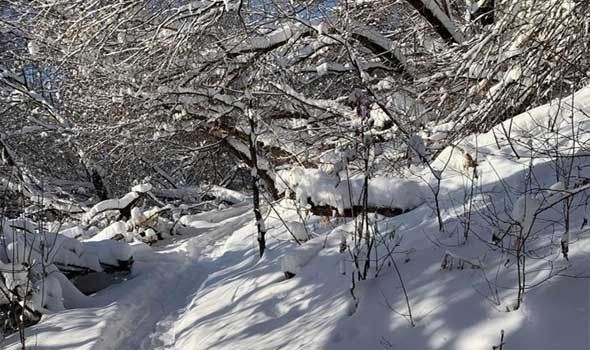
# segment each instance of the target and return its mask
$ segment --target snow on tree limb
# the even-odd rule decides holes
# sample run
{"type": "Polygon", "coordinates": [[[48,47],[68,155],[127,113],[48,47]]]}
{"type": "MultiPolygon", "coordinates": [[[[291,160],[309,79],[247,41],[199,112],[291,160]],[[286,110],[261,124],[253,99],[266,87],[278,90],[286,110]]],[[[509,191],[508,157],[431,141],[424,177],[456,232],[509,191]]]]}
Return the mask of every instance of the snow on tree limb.
{"type": "Polygon", "coordinates": [[[407,64],[406,59],[399,48],[390,40],[376,31],[373,30],[365,26],[358,26],[352,30],[353,37],[379,57],[382,57],[388,61],[392,66],[400,71],[405,75],[410,78],[414,76],[414,72],[412,70],[407,64]]]}
{"type": "Polygon", "coordinates": [[[304,105],[326,112],[328,112],[336,115],[343,116],[353,119],[356,117],[355,112],[350,108],[342,105],[336,101],[319,99],[313,99],[305,97],[304,95],[296,91],[291,87],[287,85],[283,84],[279,84],[271,83],[276,89],[280,91],[304,105]]]}
{"type": "Polygon", "coordinates": [[[251,38],[240,42],[233,48],[228,51],[228,56],[235,57],[241,54],[262,51],[270,51],[286,43],[294,37],[311,34],[311,28],[299,25],[295,25],[288,23],[282,25],[278,28],[265,35],[251,38]]]}
{"type": "Polygon", "coordinates": [[[101,213],[112,210],[122,210],[126,208],[131,205],[140,198],[140,193],[132,191],[127,194],[121,198],[117,199],[111,199],[100,202],[95,205],[88,211],[84,214],[82,220],[87,223],[91,221],[94,217],[101,213]]]}

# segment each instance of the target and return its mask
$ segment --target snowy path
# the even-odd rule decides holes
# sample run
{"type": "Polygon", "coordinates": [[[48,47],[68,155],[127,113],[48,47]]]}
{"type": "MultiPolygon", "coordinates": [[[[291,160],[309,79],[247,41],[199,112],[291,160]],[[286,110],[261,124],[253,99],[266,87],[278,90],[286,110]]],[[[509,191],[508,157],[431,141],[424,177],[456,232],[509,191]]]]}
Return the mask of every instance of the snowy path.
{"type": "Polygon", "coordinates": [[[150,289],[156,293],[150,293],[153,298],[145,304],[146,308],[130,314],[141,318],[128,324],[130,328],[116,348],[133,350],[138,348],[142,350],[157,349],[170,349],[174,347],[175,341],[174,324],[178,317],[186,308],[207,278],[211,271],[215,271],[217,262],[214,258],[222,254],[223,242],[232,232],[250,220],[250,212],[246,207],[245,214],[227,219],[223,216],[221,221],[216,222],[215,218],[208,218],[212,222],[194,222],[193,226],[201,232],[195,237],[178,241],[158,249],[156,254],[164,256],[172,261],[159,265],[148,280],[150,289]]]}
{"type": "Polygon", "coordinates": [[[150,272],[146,282],[146,288],[151,289],[149,296],[138,305],[144,305],[146,309],[140,309],[137,304],[123,312],[135,318],[126,322],[124,326],[119,329],[124,336],[119,340],[118,349],[138,349],[138,344],[140,349],[163,349],[172,344],[174,339],[167,339],[168,326],[174,318],[177,311],[183,307],[186,297],[201,284],[208,274],[208,269],[199,263],[193,263],[193,259],[180,255],[172,254],[171,262],[162,263],[157,270],[150,272]]]}
{"type": "MultiPolygon", "coordinates": [[[[250,207],[241,207],[219,212],[219,215],[192,221],[190,225],[194,228],[192,235],[178,236],[177,240],[152,249],[146,247],[135,252],[135,264],[131,278],[125,282],[112,286],[90,298],[86,308],[68,310],[47,316],[37,325],[29,329],[27,348],[41,348],[47,350],[69,349],[106,350],[130,350],[173,349],[175,340],[174,325],[177,318],[186,308],[210,273],[216,270],[217,257],[223,253],[223,244],[233,231],[241,227],[251,220],[250,207]]],[[[0,345],[1,349],[18,349],[20,345],[16,337],[12,336],[4,343],[0,345]]]]}

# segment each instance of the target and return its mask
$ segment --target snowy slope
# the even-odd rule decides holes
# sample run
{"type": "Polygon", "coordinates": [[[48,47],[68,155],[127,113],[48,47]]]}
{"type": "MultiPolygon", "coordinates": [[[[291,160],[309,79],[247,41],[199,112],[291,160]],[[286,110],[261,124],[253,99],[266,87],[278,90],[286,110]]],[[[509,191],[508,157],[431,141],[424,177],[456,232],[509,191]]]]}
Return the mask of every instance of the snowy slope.
{"type": "MultiPolygon", "coordinates": [[[[399,252],[400,268],[407,289],[416,326],[412,328],[405,316],[406,306],[398,279],[392,268],[381,271],[380,277],[364,282],[358,289],[360,303],[356,312],[350,317],[350,266],[345,276],[338,274],[338,265],[343,256],[338,253],[339,230],[351,230],[346,224],[334,228],[325,248],[292,280],[284,281],[278,263],[279,257],[288,249],[282,240],[273,242],[270,253],[260,262],[252,245],[253,229],[236,232],[226,244],[224,258],[233,259],[238,253],[240,264],[232,265],[213,274],[193,300],[193,309],[184,313],[176,323],[176,348],[217,349],[248,348],[265,349],[488,349],[500,343],[501,330],[505,332],[506,348],[523,349],[587,348],[588,308],[588,281],[564,276],[584,276],[588,261],[589,235],[587,230],[578,230],[585,215],[582,209],[575,211],[571,222],[573,242],[569,263],[562,258],[558,247],[563,227],[554,224],[550,231],[546,225],[561,216],[559,209],[542,212],[534,226],[535,239],[530,242],[530,251],[537,251],[542,258],[529,260],[528,290],[521,308],[513,312],[516,295],[517,276],[514,258],[490,244],[493,228],[488,221],[490,211],[498,207],[497,215],[511,216],[514,202],[524,193],[529,172],[534,174],[534,190],[543,196],[542,205],[549,203],[554,193],[546,191],[557,181],[553,159],[543,155],[542,139],[568,138],[573,108],[575,128],[584,128],[585,112],[590,110],[590,88],[576,94],[574,109],[567,98],[566,103],[538,108],[508,121],[505,126],[522,145],[527,145],[532,138],[537,154],[526,154],[525,148],[505,143],[498,148],[494,136],[500,128],[462,143],[462,148],[478,155],[479,165],[468,240],[464,243],[464,199],[471,189],[471,178],[462,170],[462,154],[451,147],[442,153],[437,164],[443,172],[441,203],[445,232],[439,232],[432,202],[406,214],[380,222],[381,227],[396,227],[396,232],[403,236],[399,252]],[[482,269],[441,270],[441,260],[447,252],[478,263],[482,269]],[[548,125],[548,121],[557,121],[559,137],[538,126],[548,125]],[[522,154],[515,158],[513,147],[522,154]]],[[[586,177],[582,170],[574,176],[586,177]]],[[[271,226],[280,224],[271,218],[271,226]]],[[[577,130],[583,137],[585,130],[577,130]]]]}
{"type": "MultiPolygon", "coordinates": [[[[589,295],[590,231],[582,225],[586,214],[584,180],[589,177],[586,154],[581,146],[589,139],[590,87],[561,103],[540,107],[504,123],[486,134],[476,135],[442,152],[434,166],[442,172],[440,203],[444,231],[440,233],[433,198],[413,210],[393,218],[379,218],[377,224],[381,232],[394,232],[399,246],[392,252],[403,280],[415,326],[411,326],[402,286],[393,264],[385,264],[376,277],[373,269],[368,280],[358,283],[353,291],[358,300],[358,308],[350,294],[352,266],[348,252],[340,253],[341,242],[354,229],[354,221],[343,218],[321,223],[319,217],[306,217],[305,227],[316,237],[302,245],[324,240],[316,256],[304,259],[294,278],[285,280],[281,262],[298,247],[281,222],[301,221],[294,201],[282,200],[266,218],[268,249],[263,259],[258,258],[255,224],[247,206],[202,214],[184,219],[194,234],[153,250],[137,245],[132,279],[99,292],[88,307],[51,314],[29,330],[28,342],[42,349],[420,349],[489,349],[500,343],[500,333],[504,330],[504,349],[588,349],[589,295]],[[519,244],[512,234],[495,246],[490,239],[510,222],[527,222],[529,210],[518,205],[536,200],[538,213],[525,247],[527,254],[526,293],[521,307],[515,310],[518,280],[516,260],[506,249],[519,244]],[[569,261],[562,257],[560,246],[564,231],[562,197],[573,194],[575,188],[581,189],[572,199],[569,261]],[[478,179],[462,168],[464,150],[478,160],[478,179]],[[578,155],[574,163],[568,164],[572,157],[557,159],[550,146],[558,144],[566,151],[562,155],[578,155]],[[571,176],[564,180],[556,164],[572,166],[571,176]],[[509,129],[514,143],[509,144],[501,134],[509,129]],[[572,134],[578,135],[579,143],[571,143],[572,134]],[[555,124],[554,133],[542,126],[555,124]],[[556,184],[561,181],[569,182],[569,188],[556,184]],[[440,268],[445,255],[447,264],[440,268]]],[[[1,348],[18,349],[17,337],[10,337],[1,348]]],[[[428,169],[414,179],[432,181],[428,169]]]]}
{"type": "MultiPolygon", "coordinates": [[[[186,298],[198,289],[214,262],[211,258],[231,229],[239,227],[250,220],[250,213],[243,210],[228,209],[226,213],[232,216],[223,220],[223,212],[217,214],[217,225],[213,224],[203,228],[195,228],[190,237],[183,237],[165,247],[160,247],[154,251],[145,244],[135,244],[133,252],[135,261],[130,279],[101,291],[87,301],[85,308],[73,309],[44,316],[40,323],[28,329],[27,345],[33,348],[70,349],[153,349],[164,343],[158,331],[166,322],[166,317],[172,315],[187,302],[186,298]]],[[[2,349],[21,349],[17,337],[12,336],[0,345],[2,349]]]]}

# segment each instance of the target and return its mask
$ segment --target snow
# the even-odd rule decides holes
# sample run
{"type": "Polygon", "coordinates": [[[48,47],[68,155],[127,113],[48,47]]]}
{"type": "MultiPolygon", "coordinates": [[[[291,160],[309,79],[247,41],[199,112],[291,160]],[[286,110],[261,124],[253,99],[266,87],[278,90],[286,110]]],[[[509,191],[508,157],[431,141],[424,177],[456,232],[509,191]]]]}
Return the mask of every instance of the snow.
{"type": "Polygon", "coordinates": [[[324,35],[328,34],[329,26],[329,24],[325,22],[321,21],[318,25],[314,26],[318,33],[318,35],[324,35]]]}
{"type": "Polygon", "coordinates": [[[407,72],[411,74],[413,73],[412,69],[407,65],[406,58],[402,52],[402,50],[386,37],[380,33],[368,27],[356,23],[353,29],[355,35],[358,35],[363,37],[370,41],[373,44],[383,49],[383,51],[393,55],[398,62],[397,63],[402,65],[407,72]]]}
{"type": "MultiPolygon", "coordinates": [[[[44,313],[60,311],[85,305],[88,299],[78,290],[71,283],[60,270],[88,269],[92,271],[102,271],[103,264],[118,266],[119,261],[129,261],[132,257],[129,246],[125,243],[110,241],[88,243],[79,241],[59,234],[49,233],[38,233],[39,226],[31,221],[23,219],[16,219],[2,221],[2,242],[0,242],[0,270],[8,288],[21,290],[31,289],[31,309],[44,313]]],[[[8,303],[6,299],[1,297],[0,304],[8,303]]]]}
{"type": "MultiPolygon", "coordinates": [[[[220,201],[224,201],[228,202],[232,204],[236,204],[245,202],[248,200],[248,196],[247,196],[242,193],[219,186],[213,185],[215,186],[211,186],[206,190],[214,196],[220,201]]],[[[256,169],[254,168],[251,170],[253,171],[256,169]]]]}
{"type": "Polygon", "coordinates": [[[472,13],[476,13],[484,3],[486,1],[484,0],[467,0],[466,3],[468,7],[468,11],[472,13]]]}
{"type": "Polygon", "coordinates": [[[409,153],[413,162],[416,163],[421,163],[424,158],[425,158],[426,154],[426,147],[424,141],[420,135],[416,134],[412,134],[407,142],[409,153]]]}
{"type": "MultiPolygon", "coordinates": [[[[304,208],[308,207],[308,198],[317,206],[327,205],[337,209],[340,214],[354,205],[363,205],[361,196],[364,184],[364,177],[354,176],[347,180],[339,181],[338,177],[317,169],[306,169],[296,168],[280,181],[278,188],[282,190],[292,189],[295,193],[300,206],[304,208]]],[[[378,208],[394,208],[405,210],[413,209],[424,202],[423,188],[417,181],[386,177],[373,177],[369,181],[368,206],[378,208]]]]}
{"type": "Polygon", "coordinates": [[[520,196],[514,205],[512,213],[512,218],[520,224],[522,228],[522,235],[528,235],[531,231],[536,218],[537,211],[541,208],[542,202],[539,198],[533,197],[529,195],[520,196]]]}
{"type": "Polygon", "coordinates": [[[60,281],[55,277],[49,274],[45,279],[42,287],[40,293],[33,293],[32,303],[36,306],[36,309],[41,309],[41,308],[53,311],[60,311],[65,310],[65,308],[62,297],[63,293],[60,281]]]}
{"type": "Polygon", "coordinates": [[[325,241],[325,237],[316,237],[306,242],[302,245],[294,249],[288,253],[280,257],[279,260],[281,271],[296,274],[300,273],[302,269],[311,259],[317,255],[324,245],[325,241]]]}
{"type": "Polygon", "coordinates": [[[111,199],[99,202],[95,205],[88,211],[84,214],[83,219],[84,222],[88,222],[94,218],[97,214],[110,210],[116,210],[124,208],[140,196],[138,192],[130,192],[126,194],[126,195],[119,199],[111,199]]]}
{"type": "Polygon", "coordinates": [[[516,65],[506,72],[500,82],[491,87],[488,93],[489,96],[491,97],[495,96],[499,92],[505,87],[520,80],[523,74],[522,69],[520,65],[516,65]]]}
{"type": "MultiPolygon", "coordinates": [[[[489,133],[474,135],[444,149],[432,165],[441,174],[439,206],[445,232],[439,232],[434,199],[421,183],[431,174],[429,169],[405,179],[381,176],[371,178],[368,197],[373,205],[393,206],[410,210],[391,219],[372,215],[371,220],[394,253],[388,254],[383,244],[376,245],[375,256],[384,261],[378,275],[356,283],[352,300],[350,279],[358,270],[350,256],[358,222],[351,218],[335,218],[328,228],[319,226],[320,218],[309,215],[302,220],[299,209],[309,199],[339,208],[347,206],[348,186],[353,197],[359,197],[364,178],[355,175],[348,179],[316,169],[295,168],[279,174],[284,181],[280,186],[294,190],[298,200],[274,203],[276,212],[264,207],[268,249],[262,258],[258,258],[256,222],[248,203],[180,218],[187,232],[151,249],[140,242],[132,245],[108,240],[76,243],[64,238],[65,260],[84,251],[92,251],[100,262],[115,264],[132,256],[135,262],[130,279],[77,301],[61,308],[59,295],[69,292],[62,274],[51,272],[48,294],[34,294],[37,308],[41,299],[54,311],[26,331],[28,342],[40,348],[67,349],[287,349],[323,349],[328,350],[379,349],[470,350],[489,349],[499,344],[502,330],[505,335],[505,349],[583,349],[588,343],[588,295],[590,287],[586,278],[590,245],[587,229],[581,229],[587,192],[573,198],[569,232],[565,235],[562,206],[547,207],[567,194],[573,194],[575,181],[589,177],[585,156],[575,161],[570,177],[557,176],[553,150],[555,134],[546,128],[553,122],[569,153],[568,140],[574,131],[586,142],[587,117],[590,113],[590,87],[566,99],[528,111],[505,122],[514,142],[512,150],[499,126],[489,133]],[[512,250],[521,226],[531,235],[525,248],[542,258],[527,258],[526,292],[520,309],[514,309],[518,281],[517,266],[512,250]],[[465,212],[473,180],[461,173],[462,154],[457,148],[477,155],[479,175],[470,213],[465,212]],[[305,227],[315,237],[299,246],[283,226],[283,221],[296,232],[305,227]],[[505,227],[508,233],[497,245],[489,243],[493,231],[505,227]],[[404,282],[415,325],[410,326],[402,284],[395,269],[404,282]],[[559,247],[562,238],[569,244],[569,262],[562,257],[559,247]],[[295,271],[295,278],[285,279],[285,271],[295,271]],[[491,222],[493,216],[505,222],[491,222]],[[470,227],[465,241],[466,222],[470,227]]],[[[28,250],[18,241],[3,251],[23,257],[28,250]]],[[[2,349],[20,349],[16,333],[1,342],[2,349]]],[[[6,274],[8,284],[18,284],[23,276],[6,274]]],[[[28,229],[35,227],[30,221],[17,222],[28,229]]],[[[578,143],[572,150],[586,155],[578,143]]],[[[453,129],[446,125],[436,132],[453,129]]]]}
{"type": "Polygon", "coordinates": [[[328,63],[322,63],[316,67],[317,74],[320,76],[326,75],[327,74],[329,70],[329,66],[328,63]]]}
{"type": "Polygon", "coordinates": [[[310,239],[310,229],[307,228],[305,224],[299,221],[289,221],[284,223],[286,224],[286,225],[291,234],[300,242],[304,242],[310,239]]]}
{"type": "Polygon", "coordinates": [[[140,184],[133,187],[132,187],[131,191],[139,193],[145,193],[150,191],[154,188],[153,187],[151,184],[147,183],[143,184],[140,184]]]}
{"type": "MultiPolygon", "coordinates": [[[[511,119],[503,123],[505,127],[511,126],[514,131],[511,135],[516,137],[530,135],[536,135],[543,136],[547,134],[545,126],[549,125],[554,121],[557,126],[561,126],[561,132],[565,135],[569,135],[566,126],[571,122],[570,118],[573,117],[574,124],[583,131],[587,126],[585,122],[586,114],[590,108],[590,86],[582,89],[573,95],[533,109],[511,119]]],[[[502,129],[498,126],[494,128],[498,131],[502,129]]],[[[585,141],[586,135],[580,135],[585,141]]]]}
{"type": "Polygon", "coordinates": [[[145,232],[146,241],[149,242],[153,242],[157,241],[157,235],[154,229],[150,228],[148,228],[145,232]]]}
{"type": "Polygon", "coordinates": [[[549,187],[548,194],[551,195],[556,195],[564,192],[566,189],[565,183],[562,181],[558,181],[549,187]]]}
{"type": "MultiPolygon", "coordinates": [[[[131,222],[135,227],[140,226],[145,222],[147,218],[141,210],[141,209],[137,207],[133,207],[131,211],[131,222]]],[[[117,231],[121,232],[125,232],[127,228],[123,227],[120,227],[122,228],[117,231]]],[[[116,224],[115,222],[113,225],[116,224]]],[[[109,239],[111,238],[106,238],[109,239]]]]}
{"type": "MultiPolygon", "coordinates": [[[[167,328],[173,325],[172,316],[182,311],[185,306],[185,296],[198,290],[207,277],[206,271],[211,265],[210,259],[220,247],[217,243],[227,237],[227,230],[238,229],[251,219],[251,209],[246,216],[235,216],[235,209],[228,212],[218,212],[220,218],[229,214],[233,216],[220,221],[218,226],[211,229],[195,229],[190,238],[175,243],[170,247],[155,252],[140,243],[132,246],[117,258],[124,259],[131,253],[136,260],[131,277],[128,281],[110,287],[84,299],[84,308],[68,309],[61,312],[48,314],[40,323],[30,328],[26,331],[36,345],[61,349],[151,349],[162,348],[168,338],[164,332],[170,331],[174,340],[174,328],[167,328]],[[63,333],[63,325],[72,325],[63,333]],[[160,304],[162,308],[151,308],[155,304],[160,304]]],[[[19,349],[18,340],[13,336],[0,343],[3,349],[19,349]]],[[[105,242],[109,244],[121,242],[104,241],[91,243],[98,249],[105,242]]],[[[64,294],[68,293],[64,288],[64,294]]]]}
{"type": "Polygon", "coordinates": [[[97,241],[108,240],[112,239],[118,235],[128,236],[127,235],[128,230],[127,225],[125,221],[116,221],[111,224],[92,237],[87,241],[97,241]]]}
{"type": "MultiPolygon", "coordinates": [[[[102,271],[100,264],[106,262],[110,264],[119,260],[126,261],[130,259],[131,255],[126,243],[108,240],[104,241],[97,236],[82,242],[60,234],[48,233],[37,235],[38,228],[36,224],[30,221],[25,221],[21,219],[14,220],[8,220],[3,223],[4,231],[4,242],[8,248],[19,252],[15,255],[21,259],[28,256],[29,252],[33,251],[33,257],[28,259],[36,259],[60,266],[66,266],[85,267],[95,271],[102,271]]],[[[0,260],[5,262],[11,260],[11,253],[4,256],[0,253],[0,260]]],[[[121,226],[122,222],[116,222],[110,226],[121,226]]],[[[106,231],[114,231],[107,227],[106,231]]]]}
{"type": "Polygon", "coordinates": [[[110,240],[104,240],[102,241],[86,241],[84,245],[91,252],[92,256],[97,258],[101,265],[105,264],[116,267],[119,266],[119,262],[126,262],[133,258],[133,252],[129,244],[123,242],[110,240]]]}
{"type": "Polygon", "coordinates": [[[378,129],[383,129],[385,126],[390,120],[389,116],[377,105],[376,104],[371,107],[370,113],[370,117],[373,122],[374,127],[378,129]]]}
{"type": "MultiPolygon", "coordinates": [[[[247,52],[267,48],[276,45],[280,43],[285,42],[295,35],[301,30],[300,27],[302,26],[297,26],[286,24],[274,30],[265,35],[254,37],[237,45],[235,49],[232,50],[232,52],[247,52]]],[[[231,1],[229,0],[223,0],[226,1],[231,1]]]]}
{"type": "Polygon", "coordinates": [[[33,41],[29,41],[27,45],[28,50],[30,55],[33,57],[37,56],[39,52],[39,48],[37,44],[33,41]]]}

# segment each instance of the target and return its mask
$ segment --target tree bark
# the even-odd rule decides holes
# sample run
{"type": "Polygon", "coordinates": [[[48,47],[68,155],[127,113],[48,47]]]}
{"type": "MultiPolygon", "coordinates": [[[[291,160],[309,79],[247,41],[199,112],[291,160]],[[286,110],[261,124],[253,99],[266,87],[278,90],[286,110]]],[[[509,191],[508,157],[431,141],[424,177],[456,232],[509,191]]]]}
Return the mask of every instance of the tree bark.
{"type": "Polygon", "coordinates": [[[258,164],[256,148],[256,123],[252,113],[249,109],[248,116],[250,128],[249,142],[250,158],[252,162],[251,169],[252,169],[251,173],[253,196],[253,202],[254,212],[258,234],[257,240],[259,245],[259,252],[261,258],[263,256],[266,248],[266,241],[265,239],[266,231],[260,208],[260,195],[258,185],[259,176],[258,175],[258,164]]]}
{"type": "Polygon", "coordinates": [[[449,27],[444,23],[446,18],[450,24],[450,19],[445,15],[443,11],[437,3],[432,0],[405,0],[413,7],[432,25],[434,29],[446,42],[450,43],[454,43],[461,44],[457,37],[459,33],[453,33],[449,27]],[[437,14],[436,8],[440,9],[440,13],[437,14]],[[429,6],[426,5],[427,2],[429,6]],[[443,18],[441,18],[441,14],[443,18]]]}

